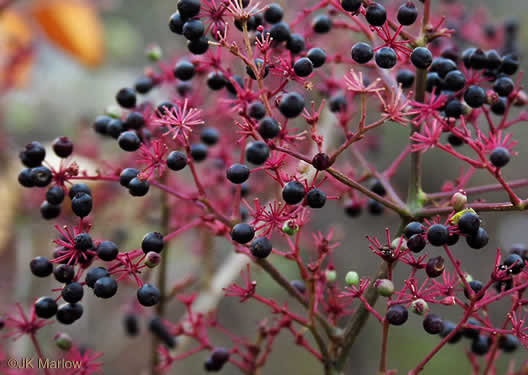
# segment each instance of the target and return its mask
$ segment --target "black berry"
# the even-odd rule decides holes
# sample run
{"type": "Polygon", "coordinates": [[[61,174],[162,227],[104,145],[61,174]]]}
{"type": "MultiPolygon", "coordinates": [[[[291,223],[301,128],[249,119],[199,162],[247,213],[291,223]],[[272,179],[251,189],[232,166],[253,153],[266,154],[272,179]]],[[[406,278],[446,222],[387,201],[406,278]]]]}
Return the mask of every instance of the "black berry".
{"type": "Polygon", "coordinates": [[[118,286],[117,281],[110,277],[106,276],[98,279],[95,283],[93,287],[94,293],[97,297],[101,298],[106,299],[113,297],[117,292],[118,286]]]}
{"type": "Polygon", "coordinates": [[[321,208],[325,205],[326,199],[326,194],[320,190],[316,188],[312,188],[307,194],[306,197],[306,201],[311,208],[321,208]]]}
{"type": "Polygon", "coordinates": [[[303,184],[297,181],[289,181],[283,188],[282,192],[282,196],[284,200],[287,204],[294,205],[300,203],[304,199],[305,193],[305,188],[303,184]]]}
{"type": "Polygon", "coordinates": [[[249,168],[245,165],[241,164],[233,164],[228,168],[226,172],[226,176],[228,180],[235,184],[240,184],[244,182],[249,178],[250,172],[249,168]]]}
{"type": "Polygon", "coordinates": [[[437,246],[442,246],[446,244],[448,239],[448,234],[449,236],[448,230],[444,225],[440,224],[434,224],[428,229],[427,234],[427,239],[432,245],[437,246]]]}
{"type": "Polygon", "coordinates": [[[150,252],[154,252],[159,253],[163,250],[164,244],[164,238],[162,234],[158,232],[149,232],[143,237],[141,245],[142,250],[146,254],[150,252]]]}
{"type": "Polygon", "coordinates": [[[403,325],[407,320],[408,318],[408,310],[402,305],[397,304],[399,305],[394,305],[389,308],[386,315],[386,319],[389,324],[397,326],[403,325]]]}
{"type": "Polygon", "coordinates": [[[268,238],[264,237],[257,237],[251,244],[250,249],[251,253],[254,257],[263,259],[270,255],[272,251],[272,246],[271,242],[268,238]]]}
{"type": "Polygon", "coordinates": [[[231,232],[231,236],[232,240],[241,244],[243,244],[247,243],[253,239],[255,234],[255,232],[254,228],[250,225],[246,223],[239,223],[234,226],[231,232]]]}
{"type": "Polygon", "coordinates": [[[46,277],[50,275],[53,271],[53,267],[52,263],[48,260],[48,258],[41,256],[39,256],[31,260],[30,265],[31,272],[36,276],[39,277],[46,277]]]}
{"type": "Polygon", "coordinates": [[[159,302],[161,297],[159,289],[154,286],[150,284],[145,284],[140,288],[138,289],[137,293],[137,297],[140,304],[147,307],[154,306],[159,302]]]}

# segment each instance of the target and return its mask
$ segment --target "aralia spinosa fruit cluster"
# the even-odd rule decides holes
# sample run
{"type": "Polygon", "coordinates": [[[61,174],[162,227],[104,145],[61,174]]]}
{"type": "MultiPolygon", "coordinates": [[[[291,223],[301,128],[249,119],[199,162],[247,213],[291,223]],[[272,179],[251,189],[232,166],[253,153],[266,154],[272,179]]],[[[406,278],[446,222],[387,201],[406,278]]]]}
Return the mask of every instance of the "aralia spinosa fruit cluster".
{"type": "MultiPolygon", "coordinates": [[[[55,168],[46,162],[46,149],[34,141],[19,154],[24,168],[18,178],[22,187],[47,189],[40,209],[43,219],[75,222],[69,225],[56,225],[55,250],[31,260],[30,270],[37,277],[54,276],[60,286],[49,295],[37,299],[31,309],[31,317],[11,315],[1,322],[16,337],[28,333],[41,354],[35,332],[55,319],[61,324],[72,324],[83,316],[82,298],[87,291],[104,300],[135,285],[135,301],[123,321],[130,336],[140,334],[139,310],[149,317],[149,330],[155,338],[152,372],[169,371],[173,363],[203,351],[210,352],[204,365],[206,371],[219,371],[228,364],[247,374],[256,374],[268,361],[277,335],[292,335],[296,344],[321,362],[323,374],[343,374],[357,337],[369,316],[378,321],[383,333],[380,348],[379,374],[391,374],[388,345],[390,326],[402,326],[410,319],[422,319],[424,332],[438,336],[438,343],[408,374],[419,374],[444,346],[467,338],[468,358],[475,373],[493,374],[500,357],[528,346],[526,315],[528,276],[528,248],[520,244],[507,252],[497,250],[495,264],[489,264],[490,280],[474,280],[470,275],[471,265],[461,264],[451,246],[460,242],[477,256],[487,250],[488,234],[479,212],[523,211],[528,203],[514,191],[528,184],[528,180],[508,181],[505,177],[510,159],[516,156],[515,125],[528,120],[527,112],[514,109],[526,105],[528,98],[521,85],[517,22],[494,25],[480,8],[473,14],[456,1],[413,1],[329,0],[296,3],[298,9],[248,0],[179,0],[176,12],[169,17],[169,29],[187,44],[188,52],[163,61],[158,47],[147,50],[152,62],[136,82],[116,92],[119,108],[95,119],[94,128],[102,143],[117,140],[116,156],[91,175],[76,164],[73,142],[62,136],[51,146],[62,162],[55,168]],[[186,233],[208,241],[226,241],[250,263],[239,266],[243,280],[223,286],[226,296],[260,302],[271,312],[259,325],[257,343],[221,326],[222,312],[195,311],[201,288],[191,291],[193,275],[174,286],[167,285],[166,254],[171,240],[186,233]],[[341,247],[332,230],[323,234],[311,225],[311,218],[328,204],[340,205],[351,219],[363,214],[400,216],[401,229],[387,230],[382,239],[371,235],[356,251],[369,249],[380,258],[380,269],[373,279],[351,270],[340,283],[332,254],[341,247]],[[91,181],[120,185],[134,199],[142,199],[155,207],[161,194],[161,226],[157,231],[146,234],[138,248],[127,251],[99,236],[93,222],[99,207],[87,183],[91,181]],[[427,193],[422,190],[422,155],[435,147],[465,166],[455,183],[446,182],[439,193],[427,193]],[[410,134],[408,142],[388,166],[378,169],[368,158],[381,136],[372,130],[389,126],[410,134]],[[295,314],[286,303],[264,296],[250,274],[255,267],[264,270],[305,312],[295,314]],[[185,306],[187,313],[180,322],[163,314],[172,296],[185,306]],[[298,271],[298,280],[288,280],[273,264],[276,257],[291,262],[298,271]],[[501,322],[490,319],[486,307],[497,302],[509,307],[501,322]],[[460,310],[463,318],[453,323],[434,310],[440,305],[460,310]],[[232,341],[231,347],[216,347],[207,333],[213,330],[226,334],[232,341]],[[396,186],[393,176],[410,161],[409,186],[396,186]],[[478,170],[487,172],[495,184],[474,186],[471,179],[478,170]],[[504,192],[505,202],[485,202],[478,194],[493,191],[504,192]],[[395,266],[410,271],[401,286],[392,280],[395,266]],[[167,98],[154,103],[148,94],[156,90],[167,98]],[[63,205],[70,205],[74,216],[61,213],[63,205]],[[194,341],[193,349],[185,350],[183,341],[194,341]],[[383,307],[375,306],[378,297],[384,297],[383,307]]],[[[56,338],[59,347],[71,347],[63,333],[56,338]]],[[[508,374],[523,374],[528,363],[521,363],[508,374]]],[[[212,272],[225,266],[213,264],[212,272]]]]}

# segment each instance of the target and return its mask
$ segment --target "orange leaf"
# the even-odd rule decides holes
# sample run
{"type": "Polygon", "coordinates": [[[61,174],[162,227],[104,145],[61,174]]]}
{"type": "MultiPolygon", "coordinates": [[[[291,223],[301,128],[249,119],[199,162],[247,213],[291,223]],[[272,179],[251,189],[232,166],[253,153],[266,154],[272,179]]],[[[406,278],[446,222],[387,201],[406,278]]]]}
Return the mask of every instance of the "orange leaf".
{"type": "Polygon", "coordinates": [[[77,0],[36,0],[32,5],[32,12],[35,18],[51,41],[71,55],[79,61],[87,66],[94,67],[101,63],[103,56],[103,28],[95,8],[85,1],[77,0]]]}

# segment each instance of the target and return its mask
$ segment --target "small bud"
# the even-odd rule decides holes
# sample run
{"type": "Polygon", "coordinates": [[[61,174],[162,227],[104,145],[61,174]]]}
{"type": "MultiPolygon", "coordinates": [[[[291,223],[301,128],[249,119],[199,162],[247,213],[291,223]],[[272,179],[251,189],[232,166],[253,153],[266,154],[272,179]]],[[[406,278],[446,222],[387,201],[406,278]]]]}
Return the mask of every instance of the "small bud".
{"type": "Polygon", "coordinates": [[[486,104],[491,105],[493,105],[497,103],[500,99],[499,95],[493,90],[488,90],[486,93],[486,104]]]}
{"type": "Polygon", "coordinates": [[[448,296],[441,300],[440,299],[440,304],[448,306],[454,305],[456,304],[456,300],[455,297],[451,296],[448,296]]]}
{"type": "Polygon", "coordinates": [[[148,59],[154,62],[159,61],[162,57],[163,54],[160,46],[156,44],[151,44],[149,45],[148,45],[145,51],[145,53],[148,59]]]}
{"type": "Polygon", "coordinates": [[[160,254],[152,251],[150,252],[148,252],[144,261],[146,266],[150,268],[154,268],[155,267],[160,263],[161,259],[161,258],[160,254]]]}
{"type": "Polygon", "coordinates": [[[346,275],[345,279],[345,283],[349,286],[355,285],[353,286],[358,286],[360,282],[360,279],[358,273],[354,271],[349,271],[346,275]]]}
{"type": "Polygon", "coordinates": [[[408,249],[407,246],[407,242],[405,239],[401,238],[395,238],[391,243],[391,248],[394,249],[398,248],[399,245],[400,247],[400,252],[401,251],[405,251],[408,249]],[[400,241],[401,243],[401,247],[400,245],[400,241]]]}
{"type": "Polygon", "coordinates": [[[520,90],[513,100],[513,104],[516,106],[523,106],[527,104],[528,102],[528,97],[527,93],[523,90],[520,90]]]}
{"type": "Polygon", "coordinates": [[[292,220],[288,220],[283,224],[282,231],[286,234],[291,236],[295,235],[298,231],[299,230],[299,226],[292,220]]]}
{"type": "Polygon", "coordinates": [[[379,279],[375,281],[375,286],[379,295],[386,297],[391,297],[394,292],[394,285],[392,281],[387,279],[379,279]]]}
{"type": "Polygon", "coordinates": [[[105,114],[110,117],[117,119],[120,119],[122,114],[122,111],[120,107],[116,105],[108,105],[105,110],[105,114]]]}
{"type": "Polygon", "coordinates": [[[411,310],[415,313],[419,315],[425,315],[430,310],[428,305],[426,301],[422,299],[417,299],[412,302],[411,306],[411,310]]]}
{"type": "Polygon", "coordinates": [[[313,157],[312,161],[312,165],[313,165],[315,169],[319,170],[319,171],[328,169],[331,165],[331,163],[330,159],[328,155],[324,153],[318,153],[313,157]]]}
{"type": "Polygon", "coordinates": [[[451,205],[453,206],[454,210],[459,211],[463,210],[467,202],[467,196],[462,192],[456,192],[451,198],[451,205]]]}
{"type": "Polygon", "coordinates": [[[334,270],[327,270],[326,273],[326,278],[329,283],[334,283],[337,277],[337,272],[334,270]]]}
{"type": "Polygon", "coordinates": [[[58,333],[55,337],[55,342],[57,347],[62,350],[67,351],[71,349],[72,345],[72,338],[66,333],[58,333]]]}

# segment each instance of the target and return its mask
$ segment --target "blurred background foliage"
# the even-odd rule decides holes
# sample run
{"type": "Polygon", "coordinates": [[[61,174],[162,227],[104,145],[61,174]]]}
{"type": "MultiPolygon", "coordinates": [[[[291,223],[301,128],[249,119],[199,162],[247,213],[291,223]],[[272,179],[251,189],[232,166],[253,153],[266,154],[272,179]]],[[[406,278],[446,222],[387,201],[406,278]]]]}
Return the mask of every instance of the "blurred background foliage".
{"type": "MultiPolygon", "coordinates": [[[[10,75],[0,74],[0,202],[0,313],[8,312],[14,301],[22,301],[28,306],[36,296],[48,293],[51,285],[31,277],[27,266],[32,256],[50,254],[55,234],[50,224],[42,221],[38,212],[41,196],[34,197],[18,188],[16,178],[20,165],[16,157],[20,148],[30,140],[49,141],[60,135],[71,136],[85,155],[100,152],[90,128],[92,119],[112,103],[116,90],[134,81],[147,63],[143,52],[149,43],[159,43],[167,57],[187,52],[167,28],[167,19],[176,7],[176,0],[94,0],[81,2],[76,0],[20,0],[1,11],[0,18],[0,62],[11,65],[10,75]],[[15,46],[24,46],[24,53],[14,56],[15,46]]],[[[75,326],[45,328],[40,335],[47,340],[59,329],[69,332],[80,344],[105,353],[105,374],[129,374],[145,368],[149,354],[145,333],[140,338],[128,339],[120,328],[125,305],[134,291],[119,292],[118,298],[102,303],[89,294],[85,299],[85,316],[75,326]]],[[[337,253],[338,277],[340,284],[347,270],[355,269],[363,276],[372,274],[378,261],[368,250],[364,234],[381,235],[385,227],[397,229],[398,217],[385,215],[382,220],[364,215],[358,220],[344,217],[342,203],[331,201],[316,220],[315,226],[324,233],[330,224],[343,244],[337,253]]],[[[124,194],[99,212],[95,225],[97,237],[112,239],[125,248],[136,248],[142,234],[157,227],[157,208],[143,210],[141,201],[131,202],[124,194]]],[[[488,278],[495,247],[507,248],[517,242],[527,242],[528,217],[520,212],[505,215],[485,214],[483,218],[491,239],[486,252],[475,254],[462,245],[456,246],[457,254],[470,264],[470,271],[475,278],[488,278]]],[[[405,374],[438,342],[438,337],[429,337],[421,327],[421,319],[413,317],[405,327],[391,329],[389,366],[405,374]]],[[[292,337],[282,336],[265,370],[264,374],[321,374],[320,365],[302,351],[295,348],[292,337]]],[[[269,313],[251,300],[243,308],[236,299],[226,299],[219,305],[219,320],[239,334],[255,338],[258,321],[269,313]]],[[[358,340],[352,355],[349,374],[373,374],[377,368],[381,329],[371,320],[358,340]]],[[[520,21],[522,50],[528,40],[528,0],[485,1],[481,0],[466,1],[468,7],[489,5],[491,18],[499,23],[514,15],[520,21]]],[[[460,165],[442,153],[434,151],[425,156],[424,184],[426,192],[438,191],[445,179],[457,178],[460,165]]],[[[469,374],[469,366],[464,353],[468,346],[468,342],[448,347],[425,369],[425,374],[469,374]]],[[[187,269],[199,269],[200,265],[192,252],[201,250],[192,237],[184,237],[173,244],[170,258],[172,281],[181,280],[187,269]]],[[[387,127],[377,152],[370,155],[376,165],[386,166],[407,141],[408,131],[399,127],[387,127]]],[[[522,125],[516,129],[519,156],[513,159],[506,172],[509,179],[526,177],[528,130],[522,125]]],[[[202,374],[205,355],[200,354],[172,368],[174,374],[202,374]]],[[[260,292],[283,301],[287,296],[268,279],[255,270],[260,292]]],[[[231,251],[226,243],[213,244],[219,262],[231,251]]],[[[18,354],[30,350],[25,340],[19,340],[11,349],[18,354]]],[[[291,279],[298,277],[290,264],[276,264],[291,279]]],[[[397,176],[397,185],[401,192],[405,191],[407,175],[404,171],[397,176]]],[[[170,309],[169,319],[176,321],[183,313],[180,305],[170,309]]],[[[435,307],[435,312],[455,319],[460,317],[449,309],[435,307]]],[[[494,306],[490,313],[498,318],[504,313],[503,306],[494,306]]],[[[502,357],[500,374],[505,372],[510,357],[502,357]]],[[[116,149],[103,144],[102,159],[116,149]]],[[[485,197],[504,201],[504,194],[496,193],[485,197]]],[[[490,181],[483,175],[477,174],[474,183],[490,181]]],[[[400,281],[406,276],[402,267],[395,272],[400,281]]],[[[214,337],[215,344],[227,344],[222,337],[214,337]]],[[[237,373],[233,367],[226,367],[223,374],[237,373]]],[[[525,352],[517,354],[517,359],[527,356],[525,352]]],[[[282,1],[286,8],[295,4],[282,1]]],[[[51,344],[46,350],[53,353],[51,344]]],[[[520,196],[527,196],[526,188],[520,196]]]]}

